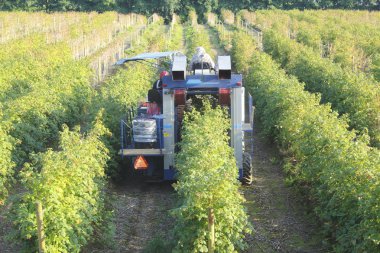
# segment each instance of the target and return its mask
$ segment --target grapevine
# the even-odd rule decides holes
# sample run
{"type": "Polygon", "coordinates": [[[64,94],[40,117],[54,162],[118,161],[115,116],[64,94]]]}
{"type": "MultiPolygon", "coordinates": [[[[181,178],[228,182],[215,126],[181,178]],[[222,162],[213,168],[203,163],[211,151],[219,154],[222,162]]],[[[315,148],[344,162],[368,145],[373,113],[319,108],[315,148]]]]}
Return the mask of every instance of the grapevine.
{"type": "Polygon", "coordinates": [[[357,138],[354,131],[349,131],[347,119],[338,117],[337,113],[333,112],[329,105],[320,105],[320,97],[304,90],[304,85],[295,78],[287,76],[285,72],[265,53],[254,52],[250,59],[246,59],[251,66],[246,84],[254,97],[265,134],[275,139],[280,147],[288,156],[285,167],[289,181],[307,188],[316,205],[314,210],[324,225],[324,231],[331,236],[334,244],[334,249],[339,252],[376,252],[378,248],[377,236],[380,229],[379,214],[376,206],[379,205],[376,193],[379,189],[379,181],[380,155],[378,150],[368,146],[369,137],[365,134],[357,138]]]}
{"type": "Polygon", "coordinates": [[[214,209],[215,217],[215,252],[236,252],[245,248],[244,233],[250,232],[247,215],[243,207],[244,199],[239,192],[238,171],[232,149],[229,145],[227,131],[230,127],[230,123],[225,111],[219,108],[213,110],[207,102],[201,112],[193,111],[185,116],[182,140],[180,145],[181,151],[176,157],[176,166],[178,170],[178,181],[174,187],[182,199],[182,205],[173,212],[177,218],[176,230],[178,237],[178,243],[176,248],[177,252],[208,252],[207,244],[209,235],[208,228],[207,214],[210,209],[214,209]]]}

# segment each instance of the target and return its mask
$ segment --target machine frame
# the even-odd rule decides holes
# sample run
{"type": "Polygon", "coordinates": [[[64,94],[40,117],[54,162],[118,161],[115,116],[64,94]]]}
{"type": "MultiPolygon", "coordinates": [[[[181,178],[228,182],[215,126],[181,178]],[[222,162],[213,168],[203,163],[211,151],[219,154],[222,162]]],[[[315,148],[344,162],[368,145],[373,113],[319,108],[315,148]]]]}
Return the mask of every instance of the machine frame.
{"type": "MultiPolygon", "coordinates": [[[[216,74],[198,74],[188,75],[186,67],[186,57],[176,52],[173,57],[171,75],[162,77],[162,114],[158,115],[146,116],[156,120],[157,128],[157,141],[154,147],[141,149],[136,147],[133,137],[133,133],[130,122],[134,117],[133,113],[128,116],[126,120],[121,120],[121,148],[120,153],[122,157],[131,157],[132,161],[139,156],[143,156],[152,161],[154,157],[161,157],[163,160],[163,167],[162,180],[176,180],[175,160],[175,156],[179,124],[176,112],[177,105],[183,103],[187,95],[211,95],[218,96],[221,103],[229,102],[229,111],[231,118],[231,135],[230,144],[233,149],[239,171],[239,179],[243,180],[244,174],[243,169],[245,158],[243,157],[249,153],[249,160],[252,160],[253,142],[253,115],[252,96],[245,91],[241,74],[231,74],[230,56],[219,56],[218,61],[219,69],[216,74]]],[[[146,170],[148,175],[152,175],[157,168],[154,162],[149,162],[149,168],[146,170]]],[[[173,55],[173,51],[159,54],[155,52],[153,56],[164,56],[173,55]]],[[[141,60],[141,57],[135,56],[133,59],[141,60]]],[[[122,64],[131,60],[128,59],[120,62],[122,64]]]]}

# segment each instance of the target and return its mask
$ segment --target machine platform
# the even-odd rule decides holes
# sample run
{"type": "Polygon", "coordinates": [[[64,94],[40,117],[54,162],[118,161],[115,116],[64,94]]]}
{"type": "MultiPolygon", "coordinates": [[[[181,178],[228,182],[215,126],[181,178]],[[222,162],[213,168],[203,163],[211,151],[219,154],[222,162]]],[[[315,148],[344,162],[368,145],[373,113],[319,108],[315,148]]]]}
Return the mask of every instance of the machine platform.
{"type": "Polygon", "coordinates": [[[137,156],[141,155],[146,156],[157,156],[164,155],[165,151],[165,149],[121,149],[119,152],[120,155],[127,156],[137,156]]]}

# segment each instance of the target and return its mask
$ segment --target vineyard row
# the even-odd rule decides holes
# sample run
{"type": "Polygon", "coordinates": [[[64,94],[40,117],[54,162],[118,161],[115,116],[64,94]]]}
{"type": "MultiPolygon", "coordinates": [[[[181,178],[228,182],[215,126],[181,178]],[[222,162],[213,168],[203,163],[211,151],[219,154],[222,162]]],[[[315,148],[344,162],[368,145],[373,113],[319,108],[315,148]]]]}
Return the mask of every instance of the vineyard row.
{"type": "Polygon", "coordinates": [[[376,252],[379,246],[378,241],[378,232],[380,228],[378,208],[378,203],[380,158],[379,150],[368,146],[369,138],[366,134],[357,137],[355,132],[348,130],[348,119],[338,117],[338,114],[332,111],[329,105],[321,105],[320,96],[304,91],[304,85],[294,77],[288,76],[278,63],[274,62],[267,54],[254,50],[255,44],[250,36],[242,32],[234,35],[232,54],[238,70],[247,73],[245,84],[250,91],[254,98],[259,118],[266,135],[276,140],[281,150],[286,156],[284,169],[287,173],[289,182],[295,183],[308,192],[312,202],[315,206],[315,212],[322,222],[324,230],[331,240],[334,248],[337,252],[376,252]],[[245,57],[240,57],[241,49],[245,49],[245,57]]]}

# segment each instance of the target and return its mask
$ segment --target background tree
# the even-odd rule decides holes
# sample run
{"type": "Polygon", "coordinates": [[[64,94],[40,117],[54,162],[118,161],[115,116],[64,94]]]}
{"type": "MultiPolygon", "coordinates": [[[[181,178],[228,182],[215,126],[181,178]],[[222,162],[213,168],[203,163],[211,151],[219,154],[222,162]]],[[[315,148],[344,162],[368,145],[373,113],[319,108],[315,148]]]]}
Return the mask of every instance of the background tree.
{"type": "Polygon", "coordinates": [[[380,0],[243,0],[239,1],[223,0],[185,0],[181,1],[177,0],[2,0],[0,3],[0,10],[12,11],[13,10],[38,11],[45,11],[49,12],[56,11],[97,11],[101,12],[105,11],[114,10],[124,12],[134,12],[149,15],[153,13],[159,13],[167,22],[171,19],[171,15],[175,12],[182,16],[186,16],[191,8],[195,9],[199,18],[198,22],[204,22],[204,13],[211,12],[219,13],[222,8],[228,9],[235,12],[242,9],[254,10],[259,9],[327,9],[331,8],[352,9],[357,9],[380,10],[380,0]]]}

